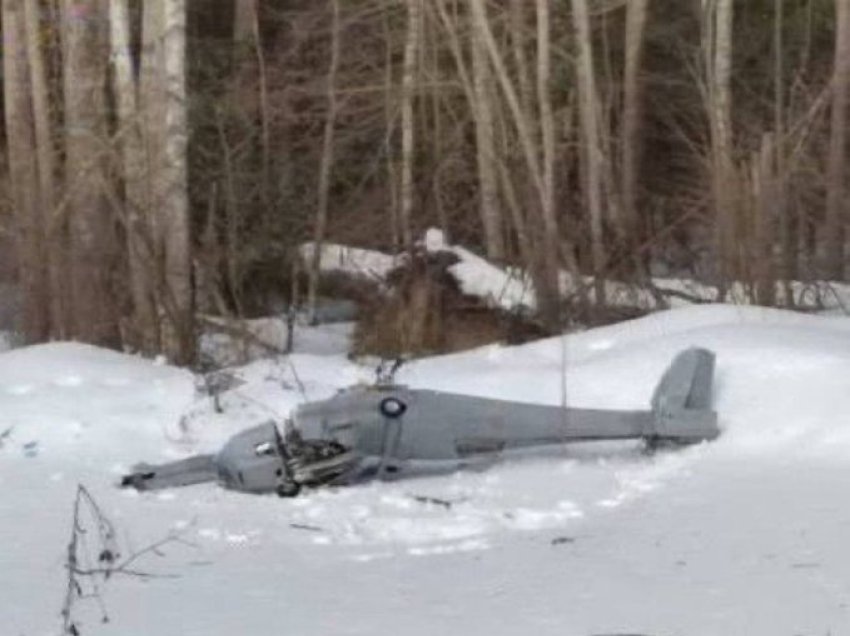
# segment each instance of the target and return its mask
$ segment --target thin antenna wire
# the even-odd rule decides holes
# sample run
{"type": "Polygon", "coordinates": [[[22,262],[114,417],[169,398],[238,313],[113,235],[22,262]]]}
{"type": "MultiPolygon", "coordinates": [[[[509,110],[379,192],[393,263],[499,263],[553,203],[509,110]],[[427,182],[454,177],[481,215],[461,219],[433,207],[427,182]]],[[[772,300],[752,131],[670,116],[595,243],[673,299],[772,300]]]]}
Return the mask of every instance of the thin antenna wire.
{"type": "Polygon", "coordinates": [[[286,358],[291,370],[295,381],[302,398],[305,402],[309,401],[304,383],[302,381],[295,365],[292,360],[291,355],[287,355],[286,358]]]}
{"type": "Polygon", "coordinates": [[[567,403],[567,372],[566,368],[567,362],[567,356],[566,333],[562,333],[560,338],[561,352],[560,368],[561,376],[561,407],[566,415],[567,403]]]}
{"type": "Polygon", "coordinates": [[[567,400],[567,342],[566,344],[567,335],[562,326],[562,332],[560,338],[561,354],[560,377],[561,403],[563,442],[563,446],[565,453],[568,447],[567,440],[567,434],[569,423],[567,400]]]}

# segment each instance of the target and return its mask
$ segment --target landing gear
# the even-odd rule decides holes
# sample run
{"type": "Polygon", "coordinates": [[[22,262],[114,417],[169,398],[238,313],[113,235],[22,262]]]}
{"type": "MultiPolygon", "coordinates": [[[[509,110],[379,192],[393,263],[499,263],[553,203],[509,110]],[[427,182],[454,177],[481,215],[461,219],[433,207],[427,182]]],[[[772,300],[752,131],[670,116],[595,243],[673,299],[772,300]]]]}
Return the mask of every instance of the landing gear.
{"type": "Polygon", "coordinates": [[[282,479],[275,491],[278,496],[282,498],[290,498],[295,497],[301,492],[301,485],[289,479],[282,479]]]}

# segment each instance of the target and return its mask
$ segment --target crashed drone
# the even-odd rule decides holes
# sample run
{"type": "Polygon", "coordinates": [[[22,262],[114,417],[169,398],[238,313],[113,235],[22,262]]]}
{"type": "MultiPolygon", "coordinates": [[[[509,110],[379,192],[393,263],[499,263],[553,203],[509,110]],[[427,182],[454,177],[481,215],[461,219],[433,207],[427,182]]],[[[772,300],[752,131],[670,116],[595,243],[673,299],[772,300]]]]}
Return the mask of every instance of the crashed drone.
{"type": "Polygon", "coordinates": [[[679,352],[657,385],[648,410],[625,411],[558,407],[480,398],[388,384],[344,390],[329,399],[300,405],[281,432],[273,421],[244,431],[232,437],[216,455],[201,455],[161,465],[140,464],[122,480],[121,486],[149,490],[216,481],[227,489],[251,493],[276,493],[282,496],[296,496],[303,487],[351,484],[370,479],[391,479],[488,465],[512,453],[580,441],[643,439],[650,445],[698,443],[718,437],[717,415],[711,408],[714,354],[706,349],[692,348],[679,352]]]}

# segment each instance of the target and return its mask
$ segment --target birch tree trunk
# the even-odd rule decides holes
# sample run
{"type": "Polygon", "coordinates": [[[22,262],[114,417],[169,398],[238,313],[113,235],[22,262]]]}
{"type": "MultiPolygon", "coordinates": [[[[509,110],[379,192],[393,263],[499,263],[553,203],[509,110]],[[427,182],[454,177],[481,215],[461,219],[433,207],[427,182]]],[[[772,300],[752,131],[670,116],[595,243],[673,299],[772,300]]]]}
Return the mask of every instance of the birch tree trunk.
{"type": "Polygon", "coordinates": [[[622,134],[622,150],[621,161],[622,165],[621,186],[624,219],[629,240],[633,245],[640,244],[642,223],[637,210],[637,189],[640,155],[640,132],[642,103],[640,71],[644,40],[644,34],[649,0],[631,0],[627,5],[623,91],[622,134]]]}
{"type": "Polygon", "coordinates": [[[536,15],[537,63],[537,102],[539,110],[539,136],[542,162],[540,178],[541,182],[541,213],[545,233],[541,242],[545,254],[538,279],[538,300],[544,322],[554,331],[560,328],[562,323],[561,308],[558,225],[555,204],[555,183],[556,135],[550,88],[551,80],[551,28],[549,0],[537,0],[535,4],[536,15]]]}
{"type": "Polygon", "coordinates": [[[733,157],[731,88],[733,9],[733,0],[715,0],[713,4],[705,5],[704,19],[709,29],[709,34],[706,39],[708,70],[709,115],[712,141],[712,191],[714,203],[717,240],[717,253],[720,299],[724,297],[726,288],[735,274],[735,215],[737,185],[733,157]]]}
{"type": "Polygon", "coordinates": [[[533,115],[533,93],[531,81],[532,76],[526,50],[528,25],[526,15],[528,0],[510,0],[511,43],[517,79],[519,87],[520,102],[522,106],[522,111],[527,119],[531,119],[533,115]]]}
{"type": "Polygon", "coordinates": [[[155,300],[155,260],[153,238],[147,205],[144,144],[144,134],[142,130],[137,95],[137,87],[130,48],[130,21],[127,0],[110,0],[110,39],[112,70],[112,88],[115,101],[118,130],[117,135],[122,162],[124,193],[124,225],[127,243],[130,286],[133,307],[129,327],[124,334],[126,342],[148,355],[158,351],[158,331],[155,300]]]}
{"type": "Polygon", "coordinates": [[[325,122],[317,198],[317,206],[315,219],[313,251],[308,276],[308,309],[310,322],[315,324],[317,295],[319,280],[321,255],[327,226],[330,179],[334,161],[334,140],[338,106],[336,88],[340,54],[340,13],[339,0],[331,0],[332,17],[331,38],[331,57],[327,77],[327,112],[325,122]]]}
{"type": "Polygon", "coordinates": [[[39,168],[37,154],[32,152],[37,146],[36,124],[33,116],[32,83],[28,61],[26,18],[22,0],[2,0],[3,37],[3,70],[5,125],[12,196],[15,209],[19,279],[23,296],[21,327],[27,342],[46,341],[50,335],[50,287],[44,231],[45,218],[40,197],[39,168]]]}
{"type": "Polygon", "coordinates": [[[536,0],[537,34],[537,96],[539,107],[539,113],[542,153],[542,196],[543,214],[545,218],[555,218],[555,127],[550,90],[551,72],[551,45],[549,0],[536,0]]]}
{"type": "Polygon", "coordinates": [[[103,0],[63,0],[63,17],[64,109],[66,161],[66,182],[69,214],[71,290],[74,336],[84,341],[106,346],[120,346],[114,276],[118,263],[114,224],[106,193],[108,182],[105,147],[108,139],[106,94],[108,35],[106,29],[106,6],[103,0]]]}
{"type": "Polygon", "coordinates": [[[544,174],[541,164],[540,151],[534,140],[534,123],[525,115],[517,90],[512,82],[490,26],[484,0],[469,0],[472,19],[486,46],[492,67],[506,103],[519,139],[521,152],[526,164],[535,195],[534,208],[540,216],[534,232],[541,248],[535,263],[529,264],[533,272],[540,318],[550,329],[556,330],[560,322],[560,297],[558,263],[558,250],[559,232],[554,207],[548,204],[544,174]]]}
{"type": "Polygon", "coordinates": [[[836,34],[832,90],[830,140],[827,185],[827,201],[825,225],[826,276],[833,280],[842,280],[844,272],[844,242],[846,233],[847,209],[846,165],[847,161],[847,128],[848,106],[850,102],[850,2],[846,0],[836,0],[836,34]]]}
{"type": "Polygon", "coordinates": [[[257,0],[233,0],[234,11],[233,34],[234,42],[238,44],[245,43],[249,43],[253,39],[254,31],[254,26],[257,14],[257,0]]]}
{"type": "Polygon", "coordinates": [[[472,26],[472,65],[474,98],[473,109],[475,122],[480,214],[484,233],[487,258],[498,261],[504,259],[504,242],[497,175],[497,164],[493,107],[493,77],[485,43],[478,24],[472,26]]]}
{"type": "MultiPolygon", "coordinates": [[[[483,0],[469,0],[473,21],[485,44],[497,80],[501,88],[518,135],[523,156],[534,184],[535,192],[542,206],[544,192],[542,174],[538,152],[534,142],[532,130],[533,122],[524,116],[518,94],[511,80],[490,27],[485,5],[483,0]]],[[[554,218],[546,218],[547,230],[558,226],[554,218]]]]}
{"type": "Polygon", "coordinates": [[[596,307],[603,308],[606,303],[604,277],[605,257],[603,227],[602,181],[603,159],[597,116],[597,104],[590,22],[587,0],[572,0],[573,16],[578,48],[577,71],[582,141],[583,149],[582,155],[585,165],[583,172],[584,182],[584,198],[590,220],[591,252],[596,307]]]}
{"type": "Polygon", "coordinates": [[[163,251],[164,278],[163,283],[163,296],[166,324],[165,351],[173,361],[184,364],[192,361],[195,354],[194,305],[191,264],[191,232],[189,211],[187,161],[188,131],[186,89],[186,0],[161,0],[164,6],[163,39],[163,74],[165,89],[164,118],[162,130],[165,137],[163,141],[162,190],[159,225],[163,251]]]}
{"type": "Polygon", "coordinates": [[[413,243],[412,230],[412,221],[415,193],[413,178],[413,169],[415,146],[414,98],[416,89],[417,73],[423,13],[422,0],[406,0],[407,12],[407,31],[404,51],[402,83],[401,124],[401,151],[402,155],[400,195],[400,219],[402,241],[405,248],[410,249],[413,243]]]}
{"type": "Polygon", "coordinates": [[[177,363],[188,363],[194,358],[195,346],[191,240],[187,175],[187,151],[188,133],[186,91],[186,0],[162,0],[143,4],[141,69],[138,94],[139,116],[144,164],[144,214],[140,220],[148,237],[149,262],[142,265],[149,268],[151,289],[140,288],[140,292],[152,294],[158,348],[177,363]]]}
{"type": "Polygon", "coordinates": [[[144,160],[145,188],[145,209],[151,214],[148,220],[152,255],[158,278],[161,256],[158,241],[159,231],[158,220],[152,213],[161,203],[161,166],[164,161],[163,157],[165,89],[164,70],[164,2],[145,2],[143,5],[140,64],[140,71],[138,83],[138,102],[144,160]]]}

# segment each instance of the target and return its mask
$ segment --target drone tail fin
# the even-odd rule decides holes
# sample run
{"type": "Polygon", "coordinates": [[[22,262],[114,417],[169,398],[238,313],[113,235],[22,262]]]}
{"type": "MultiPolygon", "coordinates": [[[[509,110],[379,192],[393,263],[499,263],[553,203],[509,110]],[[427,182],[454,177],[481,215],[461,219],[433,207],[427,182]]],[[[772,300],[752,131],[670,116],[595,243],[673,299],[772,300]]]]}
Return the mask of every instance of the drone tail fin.
{"type": "Polygon", "coordinates": [[[693,347],[679,353],[663,375],[656,389],[651,402],[655,423],[654,435],[659,438],[683,441],[698,441],[714,439],[719,435],[716,413],[712,409],[713,380],[715,364],[715,354],[707,349],[693,347]]]}

